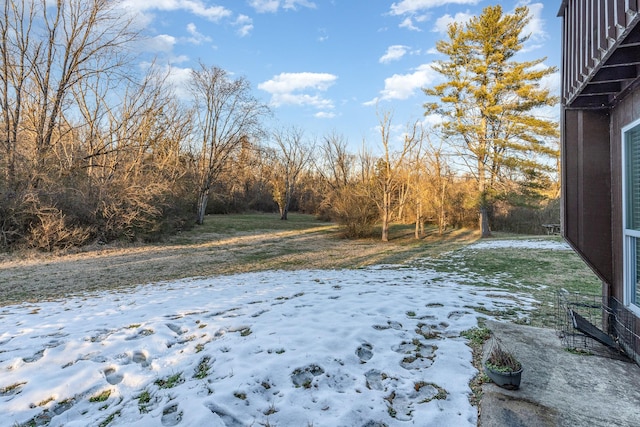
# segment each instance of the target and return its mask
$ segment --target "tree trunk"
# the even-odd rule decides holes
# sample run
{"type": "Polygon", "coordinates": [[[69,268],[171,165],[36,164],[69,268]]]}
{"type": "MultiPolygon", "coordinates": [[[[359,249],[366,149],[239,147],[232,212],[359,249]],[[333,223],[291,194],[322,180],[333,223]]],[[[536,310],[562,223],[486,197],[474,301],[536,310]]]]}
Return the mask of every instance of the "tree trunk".
{"type": "Polygon", "coordinates": [[[485,207],[481,207],[480,212],[479,219],[480,223],[481,235],[482,238],[490,237],[491,235],[491,231],[489,225],[488,213],[488,209],[485,207]]]}
{"type": "Polygon", "coordinates": [[[482,192],[480,199],[479,214],[479,225],[481,233],[481,238],[491,237],[491,232],[489,224],[488,205],[487,195],[486,192],[482,192]]]}
{"type": "Polygon", "coordinates": [[[384,242],[388,242],[390,214],[390,200],[391,196],[385,188],[383,196],[383,201],[382,224],[382,235],[381,240],[384,242]]]}
{"type": "Polygon", "coordinates": [[[415,232],[415,237],[416,239],[420,239],[421,235],[423,219],[422,221],[422,204],[419,200],[416,206],[416,211],[415,232]]]}
{"type": "Polygon", "coordinates": [[[197,208],[197,216],[196,223],[201,226],[203,223],[209,196],[209,188],[201,189],[198,197],[197,208]]]}

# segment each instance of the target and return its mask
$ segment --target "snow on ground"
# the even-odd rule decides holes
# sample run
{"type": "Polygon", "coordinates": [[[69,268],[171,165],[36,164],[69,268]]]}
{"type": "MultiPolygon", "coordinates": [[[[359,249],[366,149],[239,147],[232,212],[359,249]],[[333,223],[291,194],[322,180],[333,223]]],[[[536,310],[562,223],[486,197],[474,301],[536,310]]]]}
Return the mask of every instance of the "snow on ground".
{"type": "Polygon", "coordinates": [[[505,248],[526,249],[558,250],[571,250],[570,246],[565,241],[545,240],[539,240],[535,239],[527,240],[498,240],[489,239],[485,240],[482,240],[467,247],[469,249],[501,249],[505,248]]]}
{"type": "Polygon", "coordinates": [[[500,290],[459,285],[430,270],[402,268],[329,271],[266,272],[188,280],[144,286],[128,292],[107,292],[59,301],[0,307],[0,426],[14,426],[31,421],[31,425],[74,426],[120,425],[135,426],[380,426],[411,425],[476,426],[478,410],[469,403],[469,382],[476,373],[470,350],[460,332],[477,325],[477,313],[470,307],[482,305],[489,310],[530,305],[525,298],[519,302],[500,290]]]}

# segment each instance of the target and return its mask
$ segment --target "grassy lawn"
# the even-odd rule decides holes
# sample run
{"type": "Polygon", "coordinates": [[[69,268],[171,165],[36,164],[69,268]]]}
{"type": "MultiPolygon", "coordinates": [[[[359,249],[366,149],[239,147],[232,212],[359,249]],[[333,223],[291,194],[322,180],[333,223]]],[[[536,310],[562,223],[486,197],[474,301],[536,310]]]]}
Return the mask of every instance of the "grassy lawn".
{"type": "MultiPolygon", "coordinates": [[[[572,250],[557,250],[500,248],[477,250],[465,247],[420,261],[420,265],[447,273],[460,272],[464,277],[462,281],[472,285],[493,287],[512,292],[526,292],[539,302],[529,321],[531,325],[554,328],[556,320],[557,291],[563,289],[572,293],[601,294],[601,282],[597,277],[572,250]]],[[[561,241],[560,237],[530,236],[529,238],[542,240],[561,241]]],[[[523,239],[523,236],[511,236],[497,233],[497,238],[523,239]]]]}
{"type": "MultiPolygon", "coordinates": [[[[418,240],[413,237],[413,225],[392,225],[390,232],[390,242],[382,243],[378,236],[357,240],[342,239],[339,228],[335,224],[319,221],[310,215],[290,214],[288,221],[282,221],[277,214],[256,214],[206,216],[205,223],[158,244],[117,244],[84,248],[76,253],[58,254],[28,253],[2,255],[0,259],[0,305],[57,298],[108,289],[127,289],[137,285],[193,277],[270,270],[325,269],[361,268],[379,264],[420,266],[445,273],[461,273],[461,281],[474,285],[495,287],[509,291],[530,293],[540,304],[531,319],[532,325],[554,327],[556,289],[594,293],[600,293],[600,282],[573,251],[544,250],[492,249],[474,250],[468,246],[479,239],[478,233],[471,230],[451,230],[440,237],[434,229],[427,229],[427,236],[418,240]]],[[[521,239],[529,237],[496,233],[494,239],[521,239]]],[[[559,237],[535,236],[533,238],[559,241],[559,237]]]]}

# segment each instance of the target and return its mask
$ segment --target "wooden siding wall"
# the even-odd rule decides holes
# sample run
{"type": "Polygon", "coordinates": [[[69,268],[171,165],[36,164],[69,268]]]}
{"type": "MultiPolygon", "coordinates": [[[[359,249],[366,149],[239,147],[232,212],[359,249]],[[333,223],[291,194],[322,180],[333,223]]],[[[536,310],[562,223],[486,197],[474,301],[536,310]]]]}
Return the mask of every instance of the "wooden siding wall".
{"type": "Polygon", "coordinates": [[[627,30],[640,10],[640,0],[564,0],[560,14],[564,16],[563,23],[564,28],[563,47],[563,105],[570,105],[573,100],[595,73],[599,65],[610,56],[626,34],[627,30]]]}
{"type": "Polygon", "coordinates": [[[640,318],[626,308],[622,302],[624,301],[623,264],[622,179],[622,128],[639,119],[640,119],[640,90],[636,90],[611,109],[611,124],[610,129],[611,151],[611,193],[613,210],[611,219],[612,237],[612,254],[613,276],[611,286],[606,287],[603,295],[608,303],[609,311],[612,315],[606,325],[608,332],[617,337],[620,344],[631,358],[632,357],[640,365],[640,318]]]}
{"type": "Polygon", "coordinates": [[[565,238],[599,277],[608,284],[612,283],[613,273],[612,265],[611,204],[611,167],[609,114],[608,110],[568,110],[564,111],[563,128],[563,174],[564,234],[565,238]]]}
{"type": "Polygon", "coordinates": [[[623,243],[622,230],[623,226],[622,219],[622,128],[628,125],[636,120],[640,119],[640,93],[637,89],[635,92],[626,97],[611,110],[611,124],[610,128],[611,150],[611,193],[613,210],[612,215],[612,243],[614,274],[612,282],[612,291],[610,295],[623,302],[623,243]]]}

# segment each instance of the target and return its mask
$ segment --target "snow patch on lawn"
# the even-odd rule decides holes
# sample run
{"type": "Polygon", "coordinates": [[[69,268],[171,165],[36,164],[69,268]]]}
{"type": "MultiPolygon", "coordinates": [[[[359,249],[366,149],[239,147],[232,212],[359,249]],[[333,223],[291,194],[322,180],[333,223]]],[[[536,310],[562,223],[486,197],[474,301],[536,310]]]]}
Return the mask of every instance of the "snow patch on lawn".
{"type": "Polygon", "coordinates": [[[387,269],[379,268],[361,270],[266,272],[188,280],[144,286],[128,293],[106,292],[82,298],[0,307],[0,424],[8,426],[30,422],[52,426],[120,425],[133,426],[248,426],[252,425],[313,426],[477,425],[477,409],[469,404],[469,382],[476,374],[470,349],[459,333],[477,325],[477,306],[487,310],[530,309],[533,301],[525,295],[515,295],[492,289],[458,284],[445,274],[419,268],[387,269]]]}
{"type": "Polygon", "coordinates": [[[531,249],[554,250],[571,250],[571,247],[565,241],[541,240],[534,239],[530,240],[495,240],[489,239],[480,241],[467,246],[467,249],[504,249],[508,248],[521,249],[531,249]]]}

